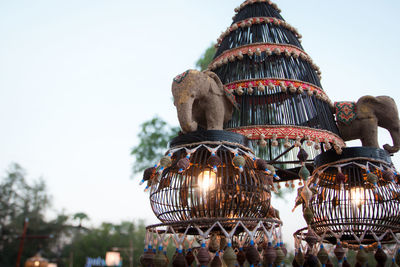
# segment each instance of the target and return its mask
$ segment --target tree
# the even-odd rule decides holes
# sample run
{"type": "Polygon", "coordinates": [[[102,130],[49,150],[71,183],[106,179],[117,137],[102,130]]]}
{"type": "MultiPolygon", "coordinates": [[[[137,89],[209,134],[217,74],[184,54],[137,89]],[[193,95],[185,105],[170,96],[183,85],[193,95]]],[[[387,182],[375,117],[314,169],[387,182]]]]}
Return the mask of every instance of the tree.
{"type": "MultiPolygon", "coordinates": [[[[113,248],[128,248],[131,242],[134,249],[133,262],[133,266],[140,266],[139,259],[144,247],[145,229],[144,221],[140,221],[137,223],[124,221],[119,224],[106,223],[102,223],[100,227],[91,229],[87,232],[75,235],[71,243],[64,248],[63,253],[64,259],[69,258],[62,263],[69,267],[70,259],[69,255],[73,255],[73,262],[74,266],[85,266],[86,258],[88,257],[95,258],[99,257],[104,258],[107,251],[109,251],[113,248]]],[[[121,257],[123,258],[123,262],[128,263],[129,259],[127,253],[121,253],[121,257]]]]}
{"type": "Polygon", "coordinates": [[[78,212],[80,213],[75,213],[73,216],[73,220],[78,220],[79,222],[78,227],[81,228],[82,226],[82,221],[85,220],[89,220],[89,219],[88,215],[82,212],[78,212]]]}
{"type": "Polygon", "coordinates": [[[21,236],[25,219],[29,219],[27,231],[27,235],[39,237],[34,239],[26,238],[22,258],[22,263],[29,257],[33,256],[37,251],[41,250],[44,256],[51,257],[56,257],[54,248],[62,235],[66,229],[65,226],[69,216],[61,214],[55,219],[48,222],[45,218],[45,214],[51,203],[51,198],[47,191],[45,182],[41,179],[36,180],[32,184],[28,184],[25,178],[26,174],[23,168],[17,164],[12,164],[7,171],[6,175],[2,180],[0,184],[0,256],[0,266],[15,266],[21,236]]]}
{"type": "Polygon", "coordinates": [[[133,172],[136,173],[142,171],[147,168],[153,165],[162,157],[165,152],[168,143],[173,137],[177,136],[180,129],[179,127],[174,127],[170,126],[163,120],[156,115],[154,118],[141,124],[141,129],[138,135],[139,140],[139,144],[132,149],[131,153],[135,158],[135,162],[133,166],[133,172]]]}
{"type": "Polygon", "coordinates": [[[213,42],[206,50],[202,55],[197,61],[196,63],[196,67],[202,71],[205,70],[212,61],[216,52],[215,44],[213,42]]]}

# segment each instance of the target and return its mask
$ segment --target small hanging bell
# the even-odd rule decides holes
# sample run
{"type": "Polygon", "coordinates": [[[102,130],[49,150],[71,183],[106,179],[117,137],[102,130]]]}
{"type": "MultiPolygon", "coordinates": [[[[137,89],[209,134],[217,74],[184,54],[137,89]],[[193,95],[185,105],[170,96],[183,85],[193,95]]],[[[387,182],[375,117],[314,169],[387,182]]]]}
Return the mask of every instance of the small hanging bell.
{"type": "Polygon", "coordinates": [[[236,255],[231,245],[229,243],[228,246],[225,250],[223,255],[223,259],[227,267],[234,267],[237,259],[236,255]]]}
{"type": "Polygon", "coordinates": [[[296,253],[295,257],[294,258],[296,262],[298,265],[299,266],[304,266],[305,260],[304,255],[301,250],[300,248],[299,248],[296,253]]]}
{"type": "Polygon", "coordinates": [[[260,256],[254,244],[254,242],[255,241],[251,240],[250,245],[246,250],[246,258],[247,260],[250,264],[251,265],[257,266],[260,260],[260,256]]]}
{"type": "Polygon", "coordinates": [[[375,260],[377,261],[378,267],[385,267],[386,262],[387,260],[387,256],[385,252],[383,250],[381,246],[382,245],[378,245],[377,251],[376,252],[374,256],[375,260]]]}
{"type": "Polygon", "coordinates": [[[358,252],[357,251],[356,259],[358,263],[362,266],[366,263],[368,259],[368,255],[363,247],[364,246],[360,246],[360,248],[358,252]]]}
{"type": "Polygon", "coordinates": [[[321,245],[319,252],[317,253],[317,257],[320,262],[323,266],[328,262],[329,256],[326,250],[322,244],[321,245]]]}
{"type": "Polygon", "coordinates": [[[306,207],[303,212],[303,216],[307,224],[310,225],[312,221],[314,216],[312,210],[308,207],[306,207]]]}
{"type": "Polygon", "coordinates": [[[299,174],[299,177],[306,181],[310,175],[310,173],[306,166],[303,165],[300,170],[298,176],[299,174]]]}

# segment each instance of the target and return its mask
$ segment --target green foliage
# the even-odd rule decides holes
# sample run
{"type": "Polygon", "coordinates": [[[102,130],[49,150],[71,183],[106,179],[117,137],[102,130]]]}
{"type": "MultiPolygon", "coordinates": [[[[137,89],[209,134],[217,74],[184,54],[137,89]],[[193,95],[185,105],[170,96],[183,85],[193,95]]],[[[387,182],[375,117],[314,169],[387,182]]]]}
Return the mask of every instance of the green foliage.
{"type": "Polygon", "coordinates": [[[72,241],[72,243],[66,246],[63,252],[64,264],[68,267],[72,258],[73,260],[73,266],[84,266],[86,262],[86,257],[96,258],[99,257],[104,258],[107,251],[114,249],[121,251],[121,256],[125,266],[129,266],[129,254],[130,246],[132,246],[134,250],[133,255],[133,266],[140,266],[139,258],[143,251],[145,234],[145,226],[143,221],[139,221],[137,224],[130,222],[123,222],[119,224],[103,223],[99,228],[95,228],[85,233],[78,233],[72,241]]]}
{"type": "Polygon", "coordinates": [[[78,220],[79,222],[79,223],[78,227],[82,227],[82,221],[85,220],[89,220],[89,218],[87,214],[80,212],[79,213],[75,213],[73,216],[73,220],[78,220]]]}
{"type": "Polygon", "coordinates": [[[139,144],[132,149],[131,153],[135,158],[135,162],[133,166],[133,172],[135,173],[140,172],[149,167],[152,167],[164,154],[167,149],[168,142],[174,137],[177,136],[180,129],[179,127],[173,127],[169,126],[166,122],[157,116],[154,117],[154,118],[141,124],[141,129],[138,135],[139,140],[139,144]]]}
{"type": "Polygon", "coordinates": [[[2,180],[0,184],[0,256],[0,266],[15,266],[20,241],[19,237],[22,235],[25,218],[29,219],[27,231],[27,235],[46,237],[39,239],[26,239],[22,256],[21,263],[24,263],[27,258],[32,256],[41,250],[43,255],[47,257],[55,257],[55,248],[62,234],[65,233],[68,216],[61,214],[55,219],[51,221],[46,221],[44,216],[51,203],[44,180],[39,179],[30,184],[26,183],[25,172],[18,164],[12,164],[9,168],[6,175],[2,180]]]}
{"type": "Polygon", "coordinates": [[[202,71],[205,70],[212,61],[216,52],[215,44],[211,44],[209,48],[202,54],[201,58],[197,60],[196,64],[196,68],[198,68],[202,71]]]}

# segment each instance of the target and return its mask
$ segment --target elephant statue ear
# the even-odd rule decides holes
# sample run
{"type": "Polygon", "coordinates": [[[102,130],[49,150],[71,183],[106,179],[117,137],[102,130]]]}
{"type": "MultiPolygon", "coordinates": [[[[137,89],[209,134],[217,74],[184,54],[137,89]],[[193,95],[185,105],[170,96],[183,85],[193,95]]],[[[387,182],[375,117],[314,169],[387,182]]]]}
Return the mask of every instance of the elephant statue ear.
{"type": "Polygon", "coordinates": [[[234,95],[228,90],[226,89],[219,78],[214,72],[206,70],[207,71],[203,71],[203,72],[215,81],[218,86],[218,88],[221,90],[216,92],[214,88],[212,88],[213,92],[214,93],[218,95],[222,95],[224,94],[231,103],[236,109],[239,109],[239,107],[236,100],[234,95]]]}

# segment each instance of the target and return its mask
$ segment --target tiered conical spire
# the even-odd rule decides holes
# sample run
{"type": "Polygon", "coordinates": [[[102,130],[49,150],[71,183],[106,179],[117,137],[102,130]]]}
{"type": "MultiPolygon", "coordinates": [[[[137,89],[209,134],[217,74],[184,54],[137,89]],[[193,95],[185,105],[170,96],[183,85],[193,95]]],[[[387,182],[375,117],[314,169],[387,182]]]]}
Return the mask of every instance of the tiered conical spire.
{"type": "MultiPolygon", "coordinates": [[[[303,49],[300,42],[301,36],[294,27],[284,21],[277,6],[269,0],[248,0],[235,10],[237,14],[233,17],[233,23],[218,39],[216,56],[208,68],[217,74],[227,89],[234,93],[240,106],[240,110],[235,111],[232,120],[225,126],[228,130],[246,135],[260,146],[256,151],[257,155],[271,161],[292,145],[300,146],[300,141],[305,141],[303,146],[306,147],[312,159],[318,154],[322,144],[326,150],[334,146],[338,152],[344,144],[338,133],[332,112],[332,103],[322,88],[320,81],[320,70],[303,49]]],[[[286,161],[295,160],[295,150],[286,154],[286,161]]]]}

